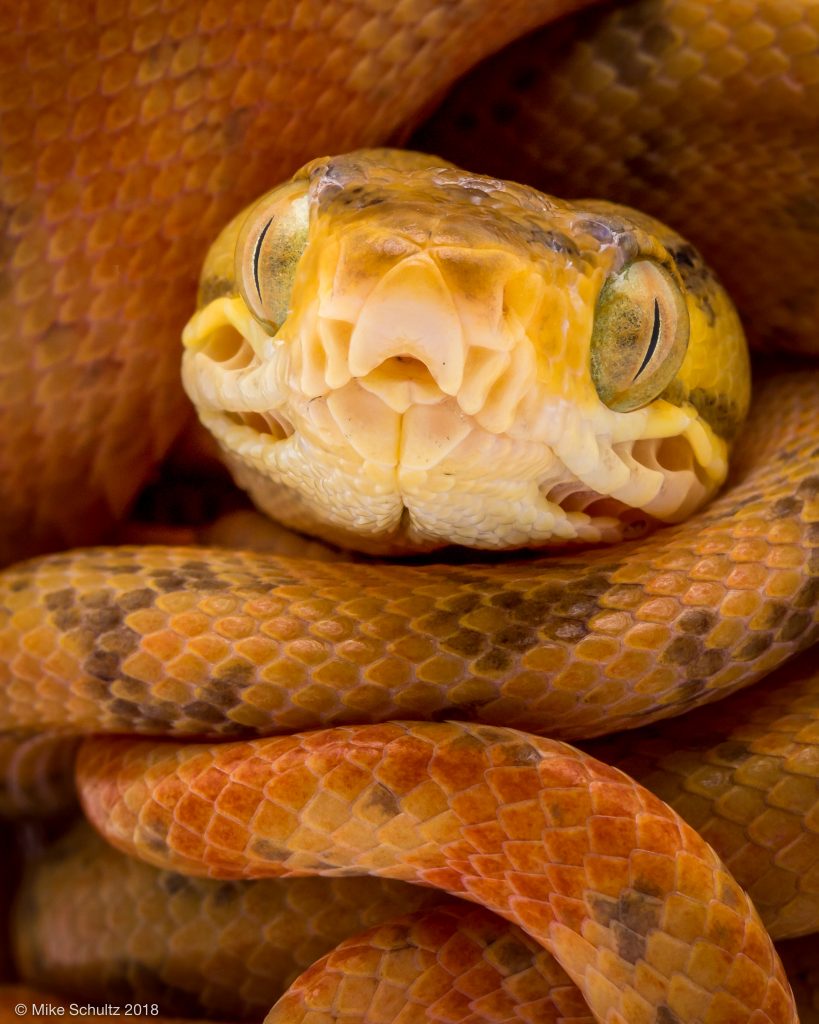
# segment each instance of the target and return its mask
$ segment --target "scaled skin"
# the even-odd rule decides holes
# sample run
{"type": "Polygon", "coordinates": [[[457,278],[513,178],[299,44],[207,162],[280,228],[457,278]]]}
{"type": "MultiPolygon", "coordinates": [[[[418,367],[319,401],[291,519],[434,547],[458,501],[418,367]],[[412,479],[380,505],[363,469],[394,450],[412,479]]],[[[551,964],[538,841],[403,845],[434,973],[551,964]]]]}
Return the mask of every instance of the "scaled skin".
{"type": "MultiPolygon", "coordinates": [[[[67,556],[28,567],[2,581],[3,721],[13,723],[36,707],[86,726],[99,700],[116,729],[168,726],[144,713],[155,696],[161,716],[171,694],[182,697],[190,730],[202,733],[224,710],[225,690],[238,696],[228,713],[269,721],[274,695],[285,690],[283,717],[298,722],[328,714],[365,715],[388,663],[424,715],[432,692],[472,716],[521,715],[537,698],[539,717],[583,732],[670,712],[759,677],[816,636],[815,524],[817,519],[816,374],[802,370],[767,381],[753,431],[738,454],[735,485],[698,520],[603,559],[532,565],[497,578],[491,572],[465,573],[448,589],[446,568],[409,576],[398,565],[394,591],[351,566],[328,577],[267,560],[242,575],[213,552],[134,555],[129,576],[115,552],[67,556]],[[305,681],[315,672],[345,687],[339,699],[305,681]],[[203,682],[212,666],[221,686],[209,691],[203,682]],[[412,634],[400,648],[394,641],[396,625],[412,634]],[[194,560],[220,571],[190,573],[194,560]]],[[[304,18],[292,21],[301,45],[282,44],[290,62],[283,76],[272,72],[270,50],[255,60],[256,24],[197,24],[187,3],[166,14],[133,6],[111,27],[68,2],[60,8],[77,17],[69,39],[48,23],[3,40],[20,69],[8,96],[20,105],[0,126],[13,148],[8,163],[14,252],[10,358],[3,364],[8,429],[2,435],[11,471],[4,475],[4,558],[56,542],[51,517],[58,517],[61,540],[100,539],[100,525],[137,478],[115,472],[138,451],[158,451],[157,424],[168,440],[181,407],[179,387],[162,373],[174,362],[173,340],[186,314],[202,243],[229,215],[225,191],[249,199],[270,181],[273,161],[307,159],[297,146],[331,134],[325,152],[380,137],[403,116],[388,90],[374,122],[366,81],[383,84],[383,66],[364,48],[351,63],[326,59],[326,41],[305,40],[304,18]],[[280,122],[270,90],[286,97],[288,111],[304,104],[311,120],[280,122]],[[89,115],[100,127],[66,147],[62,123],[86,132],[89,115]],[[344,98],[343,122],[326,114],[332,96],[344,98]],[[138,48],[158,32],[166,31],[158,50],[138,48]],[[127,308],[127,334],[106,328],[121,321],[121,303],[127,308]],[[76,65],[87,57],[100,70],[88,78],[76,65]],[[43,106],[30,132],[32,94],[43,106]],[[127,263],[128,287],[109,268],[127,263]],[[63,318],[57,331],[44,331],[56,309],[63,318]],[[347,76],[357,79],[355,102],[348,103],[347,76]],[[58,176],[70,159],[82,177],[58,176]],[[91,91],[79,105],[68,83],[91,91]],[[311,89],[317,71],[337,78],[311,89]],[[101,201],[113,193],[126,204],[115,209],[101,201]],[[143,387],[142,366],[159,386],[143,387]],[[78,426],[78,380],[84,413],[78,426]],[[57,131],[40,160],[42,141],[57,131]],[[114,388],[106,375],[122,369],[114,388]],[[136,363],[119,363],[126,348],[136,363]],[[102,517],[84,514],[102,504],[102,517]]],[[[681,97],[686,120],[661,116],[668,133],[703,139],[701,155],[680,165],[683,176],[702,179],[700,168],[717,176],[692,207],[720,235],[732,261],[738,239],[724,227],[727,200],[748,212],[757,285],[732,263],[754,302],[753,323],[775,344],[794,342],[780,327],[791,303],[772,300],[774,286],[815,299],[813,241],[805,259],[792,244],[792,224],[766,215],[764,242],[757,231],[761,197],[766,191],[798,215],[810,211],[810,191],[793,148],[771,145],[771,121],[796,127],[794,143],[811,139],[814,4],[749,0],[724,6],[732,17],[709,54],[760,86],[753,95],[700,74],[696,55],[673,61],[661,52],[661,93],[681,97]],[[722,120],[714,133],[714,91],[750,125],[764,102],[762,165],[782,170],[791,190],[775,188],[722,120]],[[753,168],[746,193],[719,166],[753,168]]],[[[637,102],[626,102],[599,57],[563,90],[593,110],[600,92],[614,100],[612,131],[629,150],[653,116],[645,110],[655,76],[640,77],[663,37],[628,3],[638,52],[623,65],[637,102]]],[[[454,69],[437,45],[468,61],[465,42],[500,42],[460,14],[476,4],[442,7],[451,23],[412,18],[397,43],[401,54],[416,54],[413,32],[427,33],[421,52],[437,75],[454,69]]],[[[685,2],[707,20],[693,42],[714,42],[710,19],[723,5],[685,2]]],[[[561,126],[595,162],[590,137],[565,116],[561,126]]],[[[798,320],[802,345],[816,347],[815,317],[798,320]]],[[[403,81],[422,92],[442,84],[422,72],[403,81]]],[[[405,94],[400,67],[390,82],[410,108],[419,96],[405,94]]],[[[514,19],[504,4],[500,11],[498,30],[511,31],[514,19]]],[[[360,43],[353,24],[349,49],[360,43]]]]}
{"type": "Polygon", "coordinates": [[[726,1013],[739,1022],[796,1022],[796,1009],[775,949],[748,898],[724,868],[713,850],[666,805],[620,772],[564,744],[501,728],[455,723],[395,722],[229,744],[177,745],[109,738],[86,741],[79,755],[78,778],[86,815],[112,844],[155,865],[205,877],[229,879],[365,872],[433,887],[478,903],[516,924],[552,954],[581,991],[600,1024],[646,1024],[664,1018],[704,1024],[726,1013]]]}
{"type": "MultiPolygon", "coordinates": [[[[204,424],[214,433],[237,479],[262,509],[289,526],[376,554],[428,549],[453,544],[494,549],[583,541],[615,541],[644,532],[651,522],[684,520],[725,480],[729,444],[741,426],[749,403],[749,371],[744,337],[731,302],[690,245],[662,224],[628,209],[599,202],[564,203],[515,184],[469,174],[427,155],[375,149],[311,162],[283,187],[232,221],[213,245],[202,270],[199,311],[184,330],[183,380],[204,424]],[[619,373],[616,336],[595,357],[591,345],[603,287],[630,265],[662,266],[672,289],[683,295],[687,345],[681,367],[627,412],[606,407],[591,373],[595,358],[605,379],[619,373]],[[303,209],[304,226],[275,246],[279,224],[303,209]],[[256,220],[274,225],[253,247],[243,241],[256,220]]],[[[654,364],[666,360],[661,341],[654,364]]]]}

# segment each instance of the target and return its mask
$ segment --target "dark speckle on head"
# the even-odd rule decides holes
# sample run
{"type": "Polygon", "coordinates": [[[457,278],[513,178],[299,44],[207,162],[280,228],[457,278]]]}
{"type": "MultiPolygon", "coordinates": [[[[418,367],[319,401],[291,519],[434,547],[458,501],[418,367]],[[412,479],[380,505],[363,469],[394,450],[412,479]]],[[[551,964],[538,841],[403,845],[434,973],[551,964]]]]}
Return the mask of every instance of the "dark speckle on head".
{"type": "Polygon", "coordinates": [[[221,666],[214,680],[224,687],[243,687],[251,684],[255,677],[255,670],[251,662],[237,660],[221,666]]]}
{"type": "Polygon", "coordinates": [[[710,298],[716,285],[716,280],[697,249],[688,242],[681,241],[677,243],[668,243],[667,249],[673,260],[687,289],[700,305],[709,325],[713,325],[716,317],[710,298]]]}
{"type": "Polygon", "coordinates": [[[165,836],[154,833],[151,833],[142,837],[145,844],[150,849],[161,854],[165,854],[169,851],[165,836]]]}
{"type": "Polygon", "coordinates": [[[738,432],[742,421],[741,413],[736,403],[726,395],[700,388],[693,388],[686,398],[694,406],[702,417],[713,429],[717,435],[727,440],[732,440],[738,432]]]}
{"type": "Polygon", "coordinates": [[[226,278],[213,276],[203,279],[200,283],[198,294],[197,305],[201,308],[205,306],[216,299],[234,294],[236,290],[236,286],[234,282],[226,278]]]}
{"type": "Polygon", "coordinates": [[[680,707],[688,706],[698,702],[701,695],[706,687],[706,680],[699,678],[693,678],[685,681],[680,687],[678,691],[680,707]]]}

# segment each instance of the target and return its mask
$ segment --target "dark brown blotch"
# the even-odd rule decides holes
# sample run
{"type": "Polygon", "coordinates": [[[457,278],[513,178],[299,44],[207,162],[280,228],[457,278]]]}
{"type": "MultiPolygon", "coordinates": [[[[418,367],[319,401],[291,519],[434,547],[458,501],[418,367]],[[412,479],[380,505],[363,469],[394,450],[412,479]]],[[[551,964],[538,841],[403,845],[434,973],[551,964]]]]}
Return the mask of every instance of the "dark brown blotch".
{"type": "Polygon", "coordinates": [[[509,653],[497,647],[493,647],[481,656],[475,663],[474,667],[479,673],[491,676],[505,672],[512,666],[512,658],[509,653]]]}
{"type": "Polygon", "coordinates": [[[819,603],[819,577],[814,577],[806,581],[799,589],[794,597],[793,602],[794,607],[798,608],[815,609],[819,603]]]}
{"type": "Polygon", "coordinates": [[[174,872],[162,872],[158,879],[160,887],[169,895],[173,895],[189,887],[191,883],[185,876],[174,872]]]}
{"type": "Polygon", "coordinates": [[[539,764],[542,758],[540,753],[531,743],[519,742],[521,743],[504,744],[502,751],[504,758],[504,764],[511,766],[526,766],[539,764]]]}
{"type": "Polygon", "coordinates": [[[739,740],[728,740],[719,744],[713,748],[713,753],[720,763],[729,766],[734,767],[738,766],[749,759],[752,755],[747,746],[739,740]]]}
{"type": "Polygon", "coordinates": [[[770,514],[772,518],[778,519],[799,514],[803,508],[803,502],[794,496],[786,496],[775,501],[771,507],[770,514]]]}
{"type": "Polygon", "coordinates": [[[691,636],[681,636],[673,639],[662,653],[660,659],[662,663],[681,665],[687,665],[694,661],[702,653],[702,646],[700,641],[691,636]]]}
{"type": "Polygon", "coordinates": [[[461,629],[445,641],[442,646],[445,650],[464,657],[470,658],[477,657],[485,648],[487,641],[485,635],[473,630],[461,629]]]}
{"type": "Polygon", "coordinates": [[[284,848],[278,846],[266,838],[261,837],[253,840],[249,847],[252,853],[265,860],[275,862],[284,862],[290,857],[290,851],[284,848]]]}
{"type": "Polygon", "coordinates": [[[724,649],[716,648],[710,648],[704,650],[687,668],[687,673],[690,678],[696,678],[713,676],[722,668],[725,663],[727,657],[727,653],[724,649]]]}
{"type": "Polygon", "coordinates": [[[785,641],[792,641],[802,636],[810,627],[812,620],[811,614],[805,611],[792,611],[787,617],[779,631],[777,639],[785,641]]]}
{"type": "Polygon", "coordinates": [[[194,720],[200,722],[217,725],[223,723],[225,717],[222,711],[213,705],[202,701],[193,701],[183,706],[181,710],[185,715],[194,720]]]}
{"type": "Polygon", "coordinates": [[[382,812],[385,819],[394,817],[400,812],[400,805],[397,797],[390,789],[381,783],[376,783],[371,788],[368,794],[366,806],[382,812]]]}
{"type": "Polygon", "coordinates": [[[631,930],[619,921],[614,921],[611,926],[618,954],[629,963],[635,964],[639,959],[644,958],[646,947],[646,938],[631,930]]]}
{"type": "Polygon", "coordinates": [[[739,407],[735,401],[727,395],[716,392],[712,392],[702,388],[693,388],[688,395],[688,400],[715,432],[719,436],[731,442],[737,434],[743,419],[739,407]]]}
{"type": "Polygon", "coordinates": [[[223,882],[215,888],[213,895],[213,900],[216,905],[221,906],[229,905],[235,902],[240,891],[236,883],[227,882],[223,882]]]}
{"type": "Polygon", "coordinates": [[[692,633],[699,636],[707,634],[714,626],[716,619],[715,613],[702,609],[690,609],[683,613],[680,617],[678,621],[679,628],[686,633],[692,633]]]}
{"type": "Polygon", "coordinates": [[[504,971],[507,976],[519,974],[532,967],[533,959],[533,952],[522,943],[506,936],[494,943],[486,942],[492,947],[493,959],[504,971]]]}
{"type": "Polygon", "coordinates": [[[107,651],[99,649],[94,649],[83,662],[83,668],[86,673],[104,682],[112,682],[118,678],[120,665],[120,656],[114,651],[107,651]]]}
{"type": "Polygon", "coordinates": [[[155,592],[149,588],[141,588],[124,593],[119,597],[118,602],[120,606],[126,614],[135,611],[149,607],[154,603],[156,596],[155,592]]]}
{"type": "Polygon", "coordinates": [[[45,595],[44,601],[45,606],[50,612],[61,611],[72,608],[76,602],[77,598],[77,594],[75,588],[65,588],[58,591],[54,591],[45,595]]]}
{"type": "Polygon", "coordinates": [[[255,678],[255,668],[250,662],[237,660],[220,667],[215,676],[214,682],[233,688],[241,688],[252,684],[255,678]]]}
{"type": "Polygon", "coordinates": [[[771,647],[773,640],[772,636],[769,632],[751,634],[734,654],[734,659],[742,661],[746,661],[754,660],[771,647]]]}

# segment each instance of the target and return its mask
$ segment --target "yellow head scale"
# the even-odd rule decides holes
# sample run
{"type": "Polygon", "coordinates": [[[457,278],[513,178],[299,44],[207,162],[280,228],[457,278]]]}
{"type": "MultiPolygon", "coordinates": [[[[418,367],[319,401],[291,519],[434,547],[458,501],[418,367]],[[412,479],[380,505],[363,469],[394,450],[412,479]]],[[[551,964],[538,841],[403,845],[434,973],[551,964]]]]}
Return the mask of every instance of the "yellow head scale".
{"type": "Polygon", "coordinates": [[[202,271],[198,309],[184,331],[183,380],[203,422],[216,436],[239,483],[262,509],[290,526],[372,552],[426,550],[453,543],[493,549],[583,541],[614,541],[638,534],[654,523],[684,519],[713,493],[726,476],[728,448],[748,409],[750,371],[741,325],[728,297],[692,247],[666,226],[633,210],[598,201],[561,202],[519,185],[466,173],[432,157],[386,149],[314,161],[229,223],[211,248],[202,271]]]}

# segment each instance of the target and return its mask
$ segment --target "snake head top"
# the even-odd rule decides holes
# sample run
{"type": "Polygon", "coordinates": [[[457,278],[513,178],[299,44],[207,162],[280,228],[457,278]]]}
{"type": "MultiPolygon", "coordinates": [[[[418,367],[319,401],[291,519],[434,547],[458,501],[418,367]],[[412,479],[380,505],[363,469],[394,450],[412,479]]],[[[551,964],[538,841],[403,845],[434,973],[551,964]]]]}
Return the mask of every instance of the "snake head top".
{"type": "Polygon", "coordinates": [[[638,535],[656,522],[679,522],[706,500],[725,479],[729,447],[749,403],[749,367],[743,332],[731,302],[692,246],[659,222],[630,209],[599,201],[563,202],[522,186],[465,172],[433,157],[374,149],[313,161],[226,226],[206,256],[197,309],[184,331],[183,381],[202,421],[216,437],[238,482],[262,509],[289,526],[374,553],[427,550],[453,543],[491,549],[616,540],[638,535]]]}

